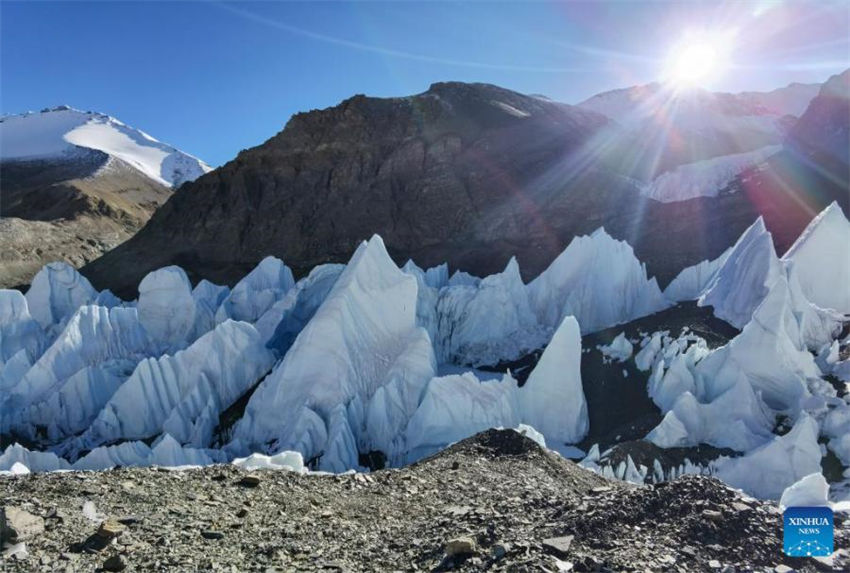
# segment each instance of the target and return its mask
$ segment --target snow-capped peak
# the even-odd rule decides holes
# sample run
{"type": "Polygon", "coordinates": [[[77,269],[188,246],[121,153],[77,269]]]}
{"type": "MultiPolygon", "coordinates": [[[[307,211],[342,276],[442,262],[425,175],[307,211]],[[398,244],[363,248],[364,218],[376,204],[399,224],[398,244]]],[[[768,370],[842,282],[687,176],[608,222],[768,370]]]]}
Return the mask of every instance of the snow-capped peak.
{"type": "Polygon", "coordinates": [[[103,152],[125,162],[159,183],[171,187],[177,187],[211,170],[206,163],[121,122],[110,116],[94,112],[77,110],[68,106],[59,106],[36,113],[28,112],[23,114],[3,116],[0,120],[0,160],[21,160],[53,158],[72,155],[79,147],[103,152]]]}

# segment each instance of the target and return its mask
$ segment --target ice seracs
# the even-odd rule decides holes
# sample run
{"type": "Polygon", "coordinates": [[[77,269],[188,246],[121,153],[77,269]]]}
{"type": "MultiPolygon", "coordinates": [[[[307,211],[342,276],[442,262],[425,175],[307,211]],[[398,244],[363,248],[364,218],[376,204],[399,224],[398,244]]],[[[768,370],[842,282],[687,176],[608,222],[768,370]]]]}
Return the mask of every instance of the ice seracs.
{"type": "Polygon", "coordinates": [[[791,272],[799,283],[803,293],[808,300],[824,309],[831,309],[850,315],[850,256],[847,249],[850,244],[850,223],[836,202],[833,202],[812,221],[783,257],[783,261],[792,263],[791,272]]]}
{"type": "Polygon", "coordinates": [[[828,495],[829,497],[829,485],[821,472],[817,472],[805,476],[785,489],[782,494],[779,503],[780,507],[806,507],[829,506],[828,495]]]}
{"type": "Polygon", "coordinates": [[[562,321],[518,395],[520,418],[522,422],[530,425],[543,434],[549,444],[571,444],[580,441],[587,433],[589,426],[587,407],[583,390],[580,370],[581,358],[581,337],[579,325],[574,317],[568,316],[562,321]]]}
{"type": "Polygon", "coordinates": [[[726,458],[716,463],[715,475],[728,484],[741,489],[752,495],[763,498],[778,499],[787,488],[805,476],[821,471],[821,450],[817,440],[818,436],[818,426],[814,419],[804,414],[786,435],[776,437],[768,443],[739,458],[726,458]]]}
{"type": "Polygon", "coordinates": [[[525,384],[521,388],[508,373],[500,379],[480,380],[471,372],[433,378],[425,388],[422,400],[412,417],[405,433],[406,452],[405,461],[411,462],[437,451],[454,442],[491,427],[515,427],[522,423],[533,427],[543,435],[549,447],[558,450],[583,438],[588,430],[589,422],[586,403],[581,383],[580,369],[581,341],[578,323],[573,317],[565,317],[525,384]]]}
{"type": "Polygon", "coordinates": [[[670,305],[662,295],[655,279],[648,279],[645,266],[638,261],[631,247],[625,242],[614,239],[601,228],[589,236],[576,237],[548,268],[529,284],[529,293],[532,306],[541,325],[554,329],[565,316],[575,316],[581,327],[582,333],[589,333],[659,311],[670,305]]]}
{"type": "Polygon", "coordinates": [[[184,271],[178,266],[169,266],[152,272],[145,276],[139,286],[139,297],[137,307],[141,324],[152,338],[161,341],[172,348],[179,348],[187,343],[195,324],[196,305],[191,285],[184,271]]]}
{"type": "Polygon", "coordinates": [[[740,381],[710,402],[700,402],[690,391],[686,391],[677,398],[660,423],[647,436],[648,440],[663,448],[695,446],[704,443],[719,447],[731,448],[742,452],[752,450],[771,438],[772,420],[757,395],[746,381],[740,381]]]}
{"type": "Polygon", "coordinates": [[[450,444],[491,427],[516,427],[520,422],[517,401],[518,388],[515,380],[507,374],[500,380],[479,380],[472,372],[460,375],[451,375],[434,378],[429,382],[421,403],[411,419],[406,431],[407,455],[406,462],[411,462],[436,452],[450,444]]]}
{"type": "Polygon", "coordinates": [[[809,395],[808,381],[819,378],[820,372],[814,362],[813,356],[804,348],[784,277],[779,277],[778,282],[761,303],[741,333],[725,346],[717,350],[700,362],[698,371],[705,381],[706,398],[711,399],[732,385],[743,376],[761,395],[766,404],[775,410],[797,412],[800,407],[802,399],[809,395]]]}
{"type": "Polygon", "coordinates": [[[582,332],[596,331],[668,307],[672,301],[698,298],[742,330],[726,344],[714,349],[694,331],[642,333],[630,340],[631,327],[598,348],[605,363],[645,389],[663,417],[645,438],[663,448],[708,444],[741,452],[741,457],[719,459],[701,466],[686,461],[667,469],[626,459],[609,463],[593,448],[583,463],[613,477],[636,481],[664,479],[690,471],[709,471],[758,496],[778,497],[786,487],[814,471],[824,446],[850,465],[850,406],[840,397],[842,373],[849,369],[842,312],[811,301],[831,294],[807,279],[837,253],[819,260],[844,215],[831,211],[819,217],[785,258],[778,259],[762,221],[755,222],[735,245],[717,259],[685,270],[662,294],[628,246],[601,231],[574,240],[543,274],[526,286],[513,259],[501,273],[479,279],[438,266],[424,271],[410,261],[400,270],[377,235],[360,246],[348,265],[319,265],[296,283],[283,261],[267,257],[232,290],[203,280],[193,288],[179,267],[160,268],[141,281],[139,301],[120,301],[109,293],[98,293],[69,266],[46,267],[30,294],[0,290],[0,432],[51,450],[47,454],[13,446],[0,456],[0,472],[25,467],[38,471],[154,464],[187,465],[231,461],[252,468],[305,467],[342,472],[382,458],[390,467],[412,462],[489,427],[533,428],[535,437],[568,456],[591,429],[581,373],[582,332]],[[543,350],[527,378],[493,366],[543,350]],[[779,473],[775,479],[755,476],[764,467],[779,473]],[[795,430],[780,438],[778,428],[793,424],[795,430]],[[234,426],[230,415],[248,404],[234,426]]]}
{"type": "Polygon", "coordinates": [[[26,295],[30,315],[45,329],[55,325],[61,326],[77,309],[86,304],[93,302],[97,297],[97,293],[90,283],[71,266],[63,262],[54,262],[46,265],[36,274],[26,295]]]}
{"type": "Polygon", "coordinates": [[[712,306],[715,315],[740,329],[749,321],[755,309],[765,297],[773,284],[783,271],[773,246],[772,237],[765,227],[763,219],[759,217],[741,236],[731,250],[698,300],[700,306],[712,306]]]}
{"type": "Polygon", "coordinates": [[[732,250],[732,246],[715,259],[702,261],[695,265],[683,269],[670,283],[664,290],[664,295],[670,302],[678,302],[698,299],[706,289],[718,271],[724,264],[732,250]]]}
{"type": "Polygon", "coordinates": [[[13,471],[16,465],[22,466],[26,468],[30,471],[38,472],[53,471],[66,469],[70,469],[71,465],[65,460],[50,452],[31,451],[19,444],[15,443],[6,447],[0,456],[0,472],[7,471],[13,471]]]}
{"type": "Polygon", "coordinates": [[[344,268],[342,264],[324,264],[316,267],[305,277],[298,281],[293,288],[289,289],[283,297],[272,305],[256,322],[255,326],[269,347],[282,356],[291,346],[295,338],[309,321],[326,298],[344,268]]]}
{"type": "Polygon", "coordinates": [[[281,260],[275,257],[266,257],[247,275],[236,284],[228,296],[221,305],[217,314],[217,321],[223,321],[229,318],[241,321],[254,322],[276,302],[286,294],[295,284],[292,272],[281,260]]]}
{"type": "MultiPolygon", "coordinates": [[[[741,333],[724,346],[710,352],[704,351],[690,358],[677,356],[665,372],[665,361],[654,358],[654,369],[649,384],[649,393],[666,414],[661,423],[648,435],[648,439],[663,447],[694,445],[702,442],[746,452],[771,437],[773,413],[797,416],[804,407],[813,387],[817,387],[821,374],[811,354],[805,349],[784,276],[780,276],[741,333]]],[[[661,346],[660,338],[653,337],[656,346],[661,346]]]]}
{"type": "MultiPolygon", "coordinates": [[[[0,289],[0,379],[7,363],[19,353],[23,353],[17,360],[25,360],[29,364],[39,356],[45,343],[44,336],[40,324],[34,320],[30,314],[26,298],[17,290],[0,289]]],[[[0,381],[0,389],[4,386],[0,381]]]]}
{"type": "Polygon", "coordinates": [[[146,439],[164,432],[169,434],[181,444],[203,447],[210,445],[219,415],[257,382],[273,363],[272,355],[253,326],[243,322],[227,321],[203,336],[186,349],[170,355],[142,360],[124,383],[117,389],[86,431],[76,442],[80,449],[91,449],[102,444],[123,440],[146,439]]]}
{"type": "Polygon", "coordinates": [[[531,306],[527,287],[522,281],[516,259],[512,258],[503,272],[483,278],[476,286],[450,286],[440,290],[436,308],[438,324],[435,340],[438,358],[441,362],[474,365],[496,364],[501,361],[514,360],[544,345],[549,335],[549,330],[539,325],[531,306]]]}
{"type": "Polygon", "coordinates": [[[387,456],[389,464],[393,466],[402,465],[408,455],[408,442],[404,432],[411,418],[419,407],[428,384],[437,372],[436,359],[431,341],[424,329],[420,328],[413,331],[406,340],[404,348],[386,376],[387,382],[378,388],[363,409],[366,423],[361,427],[368,431],[359,431],[356,435],[358,447],[364,452],[381,451],[387,456]]]}
{"type": "Polygon", "coordinates": [[[624,362],[632,356],[633,350],[633,345],[626,337],[625,333],[621,332],[609,345],[603,345],[599,347],[600,352],[605,356],[619,362],[624,362]]]}
{"type": "Polygon", "coordinates": [[[411,259],[402,267],[402,271],[415,277],[418,283],[417,316],[417,324],[426,329],[432,341],[438,341],[438,325],[439,321],[437,307],[441,289],[449,285],[448,268],[446,264],[424,270],[417,265],[411,259]]]}
{"type": "Polygon", "coordinates": [[[5,396],[0,397],[0,432],[15,426],[17,433],[34,438],[36,426],[45,427],[48,440],[59,439],[68,434],[81,431],[120,384],[132,371],[138,361],[158,351],[141,325],[135,308],[116,307],[109,309],[88,304],[78,310],[58,337],[18,380],[8,380],[5,396]]]}
{"type": "Polygon", "coordinates": [[[220,451],[212,450],[205,450],[182,446],[167,433],[159,437],[150,447],[143,441],[128,441],[112,446],[103,446],[96,448],[75,462],[71,468],[75,470],[102,470],[117,467],[148,466],[154,465],[168,467],[201,466],[225,461],[220,451]]]}
{"type": "Polygon", "coordinates": [[[359,465],[354,435],[368,435],[369,428],[364,427],[363,409],[378,389],[386,383],[395,361],[401,358],[416,327],[417,282],[415,278],[399,270],[387,253],[381,237],[375,236],[358,248],[348,265],[337,280],[327,298],[295,340],[283,360],[255,391],[234,433],[236,443],[253,451],[299,450],[307,460],[320,455],[319,467],[340,471],[359,465]]]}
{"type": "Polygon", "coordinates": [[[751,319],[755,309],[774,288],[786,289],[804,346],[816,351],[829,344],[845,320],[840,311],[828,305],[842,306],[842,302],[837,298],[845,295],[825,294],[848,289],[824,287],[825,282],[819,282],[811,277],[818,274],[817,268],[829,268],[830,278],[840,281],[845,274],[850,274],[850,263],[835,245],[837,241],[846,240],[845,235],[850,234],[850,226],[837,204],[833,204],[814,220],[785,257],[780,260],[775,252],[771,235],[760,218],[747,229],[733,246],[716,259],[684,269],[665,290],[665,296],[673,302],[698,299],[699,306],[712,306],[715,315],[740,329],[751,319]],[[811,294],[814,289],[820,289],[821,294],[811,294]],[[820,304],[812,298],[819,298],[820,304]],[[802,281],[810,286],[804,287],[802,281]]]}

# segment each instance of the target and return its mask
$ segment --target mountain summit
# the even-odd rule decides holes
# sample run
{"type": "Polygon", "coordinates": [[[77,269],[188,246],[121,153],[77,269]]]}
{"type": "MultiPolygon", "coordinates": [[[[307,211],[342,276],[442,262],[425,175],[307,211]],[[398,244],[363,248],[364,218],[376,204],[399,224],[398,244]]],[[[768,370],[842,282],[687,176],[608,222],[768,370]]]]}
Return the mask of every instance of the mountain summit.
{"type": "Polygon", "coordinates": [[[110,116],[90,111],[83,112],[65,105],[39,112],[5,116],[0,121],[0,161],[21,161],[55,159],[68,159],[87,150],[98,151],[123,161],[158,183],[171,187],[177,187],[211,170],[206,163],[171,146],[160,142],[142,131],[133,128],[110,116]]]}

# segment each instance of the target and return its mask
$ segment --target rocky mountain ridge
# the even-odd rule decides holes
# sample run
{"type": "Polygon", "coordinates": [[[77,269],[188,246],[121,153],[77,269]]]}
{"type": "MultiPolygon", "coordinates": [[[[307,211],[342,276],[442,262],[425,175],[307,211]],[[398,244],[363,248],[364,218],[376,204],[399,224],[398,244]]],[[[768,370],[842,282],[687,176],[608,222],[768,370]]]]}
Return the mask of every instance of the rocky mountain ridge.
{"type": "MultiPolygon", "coordinates": [[[[135,238],[86,267],[84,273],[99,287],[108,287],[130,298],[141,276],[154,268],[176,263],[186,269],[193,281],[205,278],[230,285],[269,253],[288,261],[298,277],[319,263],[346,261],[360,240],[379,232],[399,264],[411,258],[425,267],[447,261],[451,267],[483,276],[500,270],[516,255],[527,281],[541,271],[573,237],[603,227],[616,238],[627,240],[663,284],[684,267],[719,255],[760,214],[765,216],[780,252],[787,248],[815,212],[847,194],[838,184],[809,173],[805,182],[794,180],[777,167],[778,179],[742,194],[734,192],[739,182],[734,180],[712,196],[697,196],[691,200],[660,203],[643,196],[629,166],[647,163],[652,145],[635,146],[610,119],[593,112],[485,84],[439,83],[417,96],[385,99],[355,96],[332,108],[296,114],[279,134],[177,192],[135,238]],[[783,214],[803,212],[789,221],[783,214]],[[801,210],[800,199],[812,205],[801,210]]],[[[771,116],[769,143],[778,140],[777,118],[771,116]]],[[[798,170],[792,159],[782,159],[778,164],[798,170]]]]}

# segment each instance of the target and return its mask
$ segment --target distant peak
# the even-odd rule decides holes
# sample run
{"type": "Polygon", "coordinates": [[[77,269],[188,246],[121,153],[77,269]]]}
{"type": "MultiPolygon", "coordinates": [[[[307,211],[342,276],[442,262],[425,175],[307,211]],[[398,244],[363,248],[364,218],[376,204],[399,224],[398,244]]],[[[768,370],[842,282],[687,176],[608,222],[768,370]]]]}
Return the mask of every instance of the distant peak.
{"type": "Polygon", "coordinates": [[[0,134],[3,140],[0,161],[25,160],[69,157],[80,149],[88,149],[102,152],[119,159],[158,183],[170,187],[178,187],[183,183],[197,178],[211,169],[205,163],[130,126],[109,115],[91,111],[83,111],[68,105],[60,105],[33,112],[3,116],[0,120],[0,134]]]}

